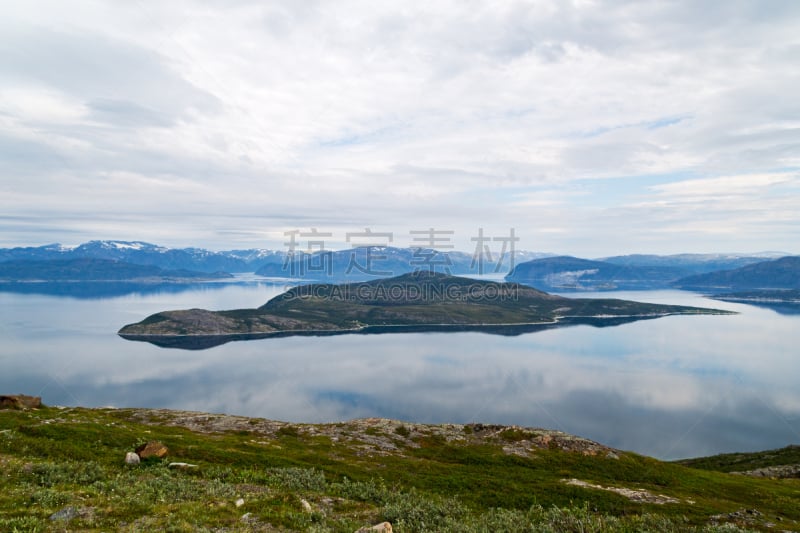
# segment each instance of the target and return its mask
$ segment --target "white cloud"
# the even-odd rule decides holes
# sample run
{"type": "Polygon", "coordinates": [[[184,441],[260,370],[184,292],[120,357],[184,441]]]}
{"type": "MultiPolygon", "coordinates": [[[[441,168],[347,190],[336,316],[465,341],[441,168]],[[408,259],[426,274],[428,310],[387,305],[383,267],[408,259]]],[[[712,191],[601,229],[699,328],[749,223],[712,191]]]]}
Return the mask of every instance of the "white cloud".
{"type": "MultiPolygon", "coordinates": [[[[102,198],[108,223],[130,239],[153,230],[124,222],[145,216],[170,240],[225,248],[231,231],[250,236],[249,228],[235,228],[235,216],[259,217],[265,233],[274,225],[325,221],[333,226],[447,224],[467,232],[477,225],[515,226],[528,229],[527,248],[556,249],[570,243],[575,254],[605,254],[585,244],[609,232],[624,236],[631,250],[665,244],[647,239],[645,228],[657,230],[665,213],[638,209],[640,232],[616,220],[635,203],[673,208],[678,196],[700,200],[731,185],[729,176],[777,175],[800,164],[800,103],[791,96],[800,82],[796,59],[800,44],[800,5],[793,2],[729,2],[711,5],[688,2],[405,2],[401,6],[358,1],[328,2],[183,1],[116,4],[39,2],[4,10],[0,29],[0,135],[3,205],[6,214],[48,213],[50,224],[0,226],[8,243],[53,241],[60,220],[98,209],[92,198],[102,198]],[[609,197],[617,178],[644,178],[630,198],[609,197]],[[209,241],[194,242],[173,217],[182,214],[204,229],[209,241]],[[683,175],[683,185],[646,186],[648,176],[683,175]],[[586,180],[595,182],[588,194],[570,194],[586,180]],[[554,238],[536,228],[563,229],[554,238]],[[107,176],[139,176],[127,183],[107,176]],[[60,183],[79,183],[73,194],[60,183]]],[[[774,183],[744,176],[750,188],[735,194],[757,194],[765,212],[788,200],[765,193],[774,183]]],[[[772,247],[792,248],[799,219],[781,208],[781,230],[772,247]]],[[[107,236],[77,223],[70,241],[107,236]]],[[[675,210],[675,224],[692,225],[703,213],[675,210]]],[[[719,221],[748,234],[747,221],[718,213],[719,221]]],[[[709,241],[689,241],[668,246],[705,247],[709,241]]],[[[790,201],[800,202],[797,187],[784,190],[790,201]]],[[[245,241],[229,244],[267,246],[271,243],[245,241]]]]}
{"type": "Polygon", "coordinates": [[[726,176],[702,179],[691,179],[653,186],[652,189],[662,196],[680,200],[700,202],[733,196],[745,196],[749,198],[774,186],[784,184],[794,184],[800,186],[800,174],[794,173],[772,173],[770,174],[753,174],[726,176]]]}

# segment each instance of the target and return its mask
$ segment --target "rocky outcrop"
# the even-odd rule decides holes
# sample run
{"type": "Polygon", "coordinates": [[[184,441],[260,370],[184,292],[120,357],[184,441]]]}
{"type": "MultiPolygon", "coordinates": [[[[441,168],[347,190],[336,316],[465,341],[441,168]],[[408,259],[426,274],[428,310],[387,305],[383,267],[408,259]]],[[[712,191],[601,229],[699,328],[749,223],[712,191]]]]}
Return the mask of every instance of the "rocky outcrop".
{"type": "Polygon", "coordinates": [[[204,433],[233,432],[245,431],[253,435],[253,443],[263,443],[265,438],[275,438],[284,435],[329,437],[334,444],[346,444],[362,456],[404,456],[410,450],[434,442],[456,445],[490,444],[499,446],[505,454],[531,458],[541,450],[557,450],[608,459],[617,459],[624,453],[588,439],[553,430],[515,426],[480,424],[414,424],[383,418],[367,418],[332,424],[298,424],[241,416],[155,409],[130,410],[131,418],[146,423],[155,420],[166,425],[177,426],[204,433]]]}
{"type": "Polygon", "coordinates": [[[800,464],[792,464],[790,465],[784,465],[765,467],[747,471],[735,472],[730,472],[733,474],[740,475],[744,475],[752,477],[775,478],[779,479],[790,478],[800,478],[800,464]]]}
{"type": "Polygon", "coordinates": [[[33,409],[42,407],[41,397],[35,396],[31,396],[19,394],[20,395],[0,395],[0,409],[33,409]]]}

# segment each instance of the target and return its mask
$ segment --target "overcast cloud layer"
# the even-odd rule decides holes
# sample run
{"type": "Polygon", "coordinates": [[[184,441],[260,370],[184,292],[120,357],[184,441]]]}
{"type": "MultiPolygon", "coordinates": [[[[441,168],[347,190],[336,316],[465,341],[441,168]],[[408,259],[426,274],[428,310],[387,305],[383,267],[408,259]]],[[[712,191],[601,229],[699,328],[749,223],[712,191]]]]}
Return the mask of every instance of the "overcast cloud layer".
{"type": "Polygon", "coordinates": [[[630,252],[657,253],[779,250],[800,253],[800,1],[786,0],[653,2],[549,1],[358,2],[272,1],[0,2],[0,246],[76,243],[95,238],[137,239],[175,246],[203,246],[216,249],[283,246],[285,231],[314,228],[332,233],[328,245],[341,248],[347,231],[393,231],[393,244],[409,245],[411,229],[454,230],[454,245],[467,251],[480,226],[492,237],[516,228],[520,248],[588,256],[630,252]]]}

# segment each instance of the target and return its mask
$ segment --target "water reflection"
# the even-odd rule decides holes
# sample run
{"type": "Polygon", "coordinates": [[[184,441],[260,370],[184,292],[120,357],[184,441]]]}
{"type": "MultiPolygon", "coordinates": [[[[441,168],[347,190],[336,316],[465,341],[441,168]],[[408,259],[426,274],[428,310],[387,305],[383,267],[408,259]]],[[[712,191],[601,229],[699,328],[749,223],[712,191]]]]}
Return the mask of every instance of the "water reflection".
{"type": "Polygon", "coordinates": [[[751,301],[746,304],[771,310],[779,314],[788,315],[800,315],[800,303],[786,302],[751,301]]]}
{"type": "Polygon", "coordinates": [[[337,330],[333,331],[317,330],[280,331],[276,332],[215,335],[188,335],[160,336],[129,334],[119,334],[122,338],[132,341],[147,342],[159,347],[192,350],[202,350],[237,341],[260,340],[299,336],[306,337],[329,337],[343,335],[365,335],[411,333],[442,333],[475,332],[493,335],[514,336],[579,325],[588,325],[599,328],[617,326],[642,320],[650,320],[658,318],[657,316],[643,316],[639,317],[616,317],[604,318],[582,317],[566,317],[557,322],[542,324],[496,325],[428,325],[388,326],[370,326],[357,330],[337,330]]]}
{"type": "Polygon", "coordinates": [[[0,293],[8,293],[52,296],[94,300],[132,295],[177,294],[189,292],[222,290],[235,286],[250,287],[262,284],[277,287],[285,290],[294,285],[283,281],[268,281],[261,279],[257,279],[252,276],[239,274],[231,280],[180,283],[168,282],[105,281],[75,282],[53,281],[29,282],[0,282],[0,293]]]}
{"type": "Polygon", "coordinates": [[[116,282],[0,282],[0,292],[23,294],[45,295],[81,299],[97,299],[112,298],[134,294],[138,295],[159,294],[163,293],[172,294],[198,290],[199,287],[205,286],[209,289],[221,289],[225,287],[222,283],[210,284],[196,284],[116,282]]]}
{"type": "Polygon", "coordinates": [[[257,284],[177,293],[133,294],[105,300],[79,300],[38,295],[1,294],[0,392],[39,394],[50,404],[168,407],[232,413],[304,422],[332,421],[367,416],[382,416],[421,422],[485,422],[550,427],[592,438],[606,444],[664,458],[686,457],[729,451],[773,448],[800,442],[800,388],[796,346],[800,343],[800,318],[745,305],[705,300],[693,294],[673,291],[602,294],[602,296],[730,309],[742,313],[734,316],[673,316],[602,329],[581,325],[516,336],[489,335],[472,332],[292,337],[221,345],[202,351],[164,350],[148,343],[128,342],[115,335],[120,326],[163,309],[197,307],[216,309],[256,307],[284,289],[278,285],[257,284]]]}

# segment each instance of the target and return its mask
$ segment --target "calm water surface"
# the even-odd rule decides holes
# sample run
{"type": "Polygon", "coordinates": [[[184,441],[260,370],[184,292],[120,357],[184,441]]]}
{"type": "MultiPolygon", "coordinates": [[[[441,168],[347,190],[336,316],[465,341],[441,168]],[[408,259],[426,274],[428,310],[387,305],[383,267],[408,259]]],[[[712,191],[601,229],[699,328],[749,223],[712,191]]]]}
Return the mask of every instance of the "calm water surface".
{"type": "Polygon", "coordinates": [[[676,291],[622,292],[588,295],[721,308],[740,312],[734,316],[675,316],[605,328],[576,326],[511,337],[474,333],[435,333],[294,337],[231,343],[201,351],[166,349],[117,337],[118,328],[161,310],[196,307],[222,309],[258,306],[285,289],[285,285],[253,282],[161,289],[150,293],[111,291],[96,299],[90,291],[70,290],[70,296],[8,292],[0,287],[0,393],[40,394],[46,403],[59,405],[164,407],[229,413],[300,422],[325,422],[364,417],[389,417],[414,422],[483,422],[545,427],[581,435],[609,445],[667,459],[725,452],[773,448],[800,443],[800,317],[752,306],[713,301],[691,293],[676,291]]]}

